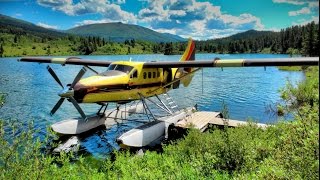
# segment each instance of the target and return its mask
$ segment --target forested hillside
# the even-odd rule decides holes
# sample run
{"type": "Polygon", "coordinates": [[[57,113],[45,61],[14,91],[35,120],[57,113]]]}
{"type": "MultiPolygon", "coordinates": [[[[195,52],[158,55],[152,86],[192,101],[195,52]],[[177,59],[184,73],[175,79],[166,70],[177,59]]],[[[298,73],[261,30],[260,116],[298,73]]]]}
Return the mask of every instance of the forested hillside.
{"type": "MultiPolygon", "coordinates": [[[[218,53],[222,54],[249,53],[265,53],[288,54],[292,55],[296,54],[300,54],[306,56],[319,56],[318,50],[319,48],[319,38],[318,34],[319,28],[319,24],[315,24],[315,21],[303,26],[294,26],[284,29],[279,32],[265,31],[259,31],[251,30],[241,33],[236,34],[229,37],[218,39],[202,41],[196,41],[196,48],[198,53],[218,53]]],[[[181,43],[160,43],[153,46],[153,53],[175,54],[182,53],[185,48],[185,44],[181,43]]]]}
{"type": "Polygon", "coordinates": [[[101,54],[145,54],[152,53],[154,42],[143,41],[132,39],[125,40],[125,42],[114,42],[102,37],[96,36],[77,36],[48,29],[37,26],[31,23],[0,14],[0,57],[19,56],[62,55],[78,55],[101,54]]]}
{"type": "Polygon", "coordinates": [[[225,38],[213,40],[203,41],[198,41],[197,46],[198,51],[202,52],[215,53],[270,53],[293,54],[303,54],[309,56],[319,56],[318,52],[319,46],[319,38],[318,33],[319,29],[319,25],[313,22],[303,26],[294,26],[284,29],[279,32],[263,31],[261,32],[252,30],[225,38]]]}
{"type": "MultiPolygon", "coordinates": [[[[161,53],[167,55],[178,54],[182,54],[186,47],[186,42],[155,42],[138,40],[130,37],[122,42],[114,42],[109,38],[101,37],[102,35],[98,33],[97,36],[82,36],[72,35],[40,27],[28,22],[2,15],[0,15],[0,57],[15,56],[65,55],[109,54],[111,55],[120,54],[138,54],[161,53]]],[[[301,54],[305,56],[319,56],[318,50],[319,48],[319,37],[318,35],[319,25],[313,22],[303,26],[295,26],[283,29],[279,32],[263,31],[258,31],[252,30],[236,34],[229,37],[218,39],[202,41],[196,41],[197,53],[266,53],[297,54],[301,54]]],[[[165,34],[170,37],[173,41],[177,41],[177,36],[165,34]]],[[[120,25],[113,23],[117,28],[120,25]]],[[[121,25],[127,28],[127,25],[120,24],[121,25]]],[[[145,27],[143,32],[148,31],[145,27]]],[[[162,38],[164,41],[169,39],[162,38]]],[[[136,29],[142,29],[136,26],[136,29]]],[[[155,35],[155,32],[150,33],[155,35]]]]}
{"type": "Polygon", "coordinates": [[[182,42],[186,40],[178,36],[175,36],[171,34],[164,33],[160,33],[144,27],[136,25],[129,24],[125,24],[120,22],[116,23],[110,23],[92,24],[88,25],[80,26],[67,30],[66,32],[71,34],[85,36],[91,36],[100,37],[105,39],[111,42],[123,42],[126,40],[131,40],[133,39],[141,41],[155,42],[159,43],[162,42],[182,42]]]}

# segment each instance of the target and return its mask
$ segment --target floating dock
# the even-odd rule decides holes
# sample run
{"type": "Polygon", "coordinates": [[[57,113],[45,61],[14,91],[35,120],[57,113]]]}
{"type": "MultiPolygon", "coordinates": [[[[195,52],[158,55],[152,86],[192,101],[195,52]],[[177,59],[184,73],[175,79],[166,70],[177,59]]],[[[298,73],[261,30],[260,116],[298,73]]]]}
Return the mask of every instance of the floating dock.
{"type": "MultiPolygon", "coordinates": [[[[181,137],[186,134],[186,129],[190,128],[194,128],[199,129],[202,133],[207,129],[209,125],[212,125],[220,127],[236,127],[247,124],[247,122],[238,120],[225,119],[220,112],[212,112],[200,111],[194,112],[195,108],[186,108],[188,109],[181,110],[169,116],[166,116],[154,121],[145,124],[136,128],[134,128],[126,132],[117,138],[117,143],[122,147],[142,147],[147,146],[157,140],[166,138],[173,139],[177,137],[181,137]]],[[[269,125],[258,123],[257,122],[257,126],[261,128],[265,128],[269,125]]]]}
{"type": "MultiPolygon", "coordinates": [[[[220,126],[237,127],[241,125],[246,125],[247,123],[248,122],[237,120],[227,119],[223,118],[222,114],[219,112],[215,112],[199,111],[193,113],[185,118],[179,121],[175,124],[176,127],[185,129],[188,128],[194,128],[198,129],[202,132],[206,130],[210,124],[211,125],[220,126]]],[[[260,123],[257,123],[257,126],[262,128],[266,128],[268,125],[260,123]]]]}

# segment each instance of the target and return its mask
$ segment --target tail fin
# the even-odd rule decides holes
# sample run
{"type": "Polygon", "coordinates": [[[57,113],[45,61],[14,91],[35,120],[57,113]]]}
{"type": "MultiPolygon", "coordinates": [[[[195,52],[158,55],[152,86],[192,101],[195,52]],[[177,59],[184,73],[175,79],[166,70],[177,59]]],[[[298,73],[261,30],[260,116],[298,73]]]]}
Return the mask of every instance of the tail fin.
{"type": "Polygon", "coordinates": [[[195,59],[195,45],[194,41],[190,38],[189,38],[187,47],[185,51],[180,60],[181,61],[194,61],[195,59]]]}
{"type": "MultiPolygon", "coordinates": [[[[180,61],[194,61],[195,59],[195,42],[190,38],[189,38],[187,47],[184,53],[180,59],[180,61]]],[[[175,78],[178,78],[193,71],[193,68],[178,68],[175,75],[175,78]]],[[[187,87],[190,83],[193,77],[193,74],[182,79],[181,82],[185,87],[187,87]]],[[[177,82],[177,88],[178,86],[178,85],[180,82],[177,82]]]]}

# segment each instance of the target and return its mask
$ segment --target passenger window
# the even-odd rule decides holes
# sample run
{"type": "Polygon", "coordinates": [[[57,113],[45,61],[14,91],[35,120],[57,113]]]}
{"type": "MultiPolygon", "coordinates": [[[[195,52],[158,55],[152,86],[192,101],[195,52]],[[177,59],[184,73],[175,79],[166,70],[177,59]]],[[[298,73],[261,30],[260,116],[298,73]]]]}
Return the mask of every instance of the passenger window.
{"type": "Polygon", "coordinates": [[[145,71],[143,74],[143,78],[146,79],[147,75],[145,71]]]}
{"type": "Polygon", "coordinates": [[[137,78],[138,77],[138,73],[137,70],[134,70],[132,74],[131,72],[131,78],[137,78]]]}
{"type": "Polygon", "coordinates": [[[153,78],[156,78],[156,72],[153,72],[153,78]]]}
{"type": "Polygon", "coordinates": [[[148,78],[151,78],[151,72],[148,72],[148,78]]]}
{"type": "Polygon", "coordinates": [[[157,75],[158,79],[160,76],[160,72],[158,70],[157,75]]]}

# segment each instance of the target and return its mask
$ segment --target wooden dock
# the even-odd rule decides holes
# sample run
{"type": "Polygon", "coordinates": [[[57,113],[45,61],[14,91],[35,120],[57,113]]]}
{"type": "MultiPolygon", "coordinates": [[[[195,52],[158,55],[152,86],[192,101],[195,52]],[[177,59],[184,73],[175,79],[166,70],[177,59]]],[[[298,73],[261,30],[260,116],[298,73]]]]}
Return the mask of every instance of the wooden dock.
{"type": "MultiPolygon", "coordinates": [[[[180,121],[175,124],[176,127],[184,128],[188,128],[192,127],[198,129],[202,132],[206,130],[207,129],[209,125],[223,126],[234,127],[247,124],[247,122],[238,120],[226,119],[222,118],[222,114],[219,112],[198,111],[188,116],[184,119],[180,121]]],[[[265,128],[269,125],[258,123],[257,123],[258,127],[265,128]]]]}

